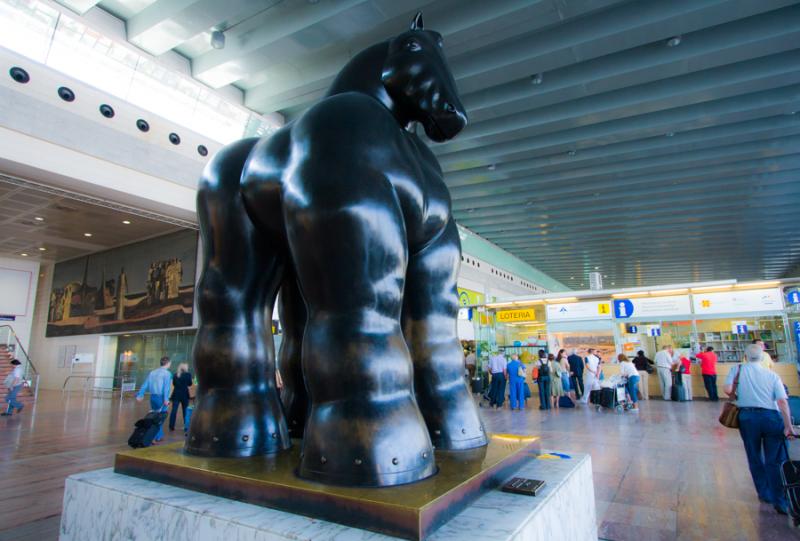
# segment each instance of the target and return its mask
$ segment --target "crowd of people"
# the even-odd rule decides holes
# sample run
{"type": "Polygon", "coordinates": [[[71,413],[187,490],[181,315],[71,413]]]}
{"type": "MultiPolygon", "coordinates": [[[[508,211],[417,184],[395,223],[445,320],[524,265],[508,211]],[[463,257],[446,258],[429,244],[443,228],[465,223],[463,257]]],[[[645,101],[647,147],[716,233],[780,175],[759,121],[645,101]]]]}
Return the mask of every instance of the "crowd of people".
{"type": "MultiPolygon", "coordinates": [[[[777,513],[788,514],[788,503],[781,479],[780,465],[788,459],[786,440],[795,438],[786,386],[772,369],[773,363],[762,340],[756,338],[745,350],[744,361],[728,372],[723,391],[738,407],[739,432],[744,446],[752,479],[760,501],[773,505],[777,513]]],[[[531,363],[531,375],[515,353],[508,362],[503,354],[496,352],[490,357],[491,385],[487,397],[494,408],[503,408],[507,378],[510,386],[510,404],[512,410],[523,410],[530,395],[529,381],[538,385],[539,410],[554,409],[565,403],[562,397],[568,397],[569,402],[587,404],[592,391],[600,390],[603,377],[603,361],[596,350],[589,348],[583,358],[574,350],[567,356],[563,348],[554,355],[539,349],[537,360],[531,363]]],[[[663,400],[692,401],[691,359],[687,352],[674,350],[671,345],[664,345],[651,361],[642,350],[631,360],[624,354],[618,355],[619,375],[624,384],[631,411],[638,411],[639,395],[648,400],[649,374],[657,374],[663,400]]],[[[711,402],[718,402],[717,377],[718,358],[713,347],[709,346],[694,356],[699,367],[707,397],[711,402]]]]}

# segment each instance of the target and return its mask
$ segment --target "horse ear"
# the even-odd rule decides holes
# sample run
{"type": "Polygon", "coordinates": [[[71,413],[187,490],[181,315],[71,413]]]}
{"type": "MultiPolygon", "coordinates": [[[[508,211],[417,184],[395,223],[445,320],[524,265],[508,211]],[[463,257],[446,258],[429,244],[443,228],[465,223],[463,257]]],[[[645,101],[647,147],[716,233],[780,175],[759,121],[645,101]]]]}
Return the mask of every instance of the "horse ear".
{"type": "Polygon", "coordinates": [[[413,30],[423,30],[424,26],[423,21],[422,14],[421,12],[417,12],[411,25],[410,29],[413,30]]]}

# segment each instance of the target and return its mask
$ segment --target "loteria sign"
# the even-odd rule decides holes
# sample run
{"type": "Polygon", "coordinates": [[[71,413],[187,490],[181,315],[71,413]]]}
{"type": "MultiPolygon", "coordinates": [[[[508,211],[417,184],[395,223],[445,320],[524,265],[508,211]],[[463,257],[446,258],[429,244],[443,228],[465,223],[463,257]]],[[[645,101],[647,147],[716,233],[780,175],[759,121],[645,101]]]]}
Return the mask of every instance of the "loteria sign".
{"type": "Polygon", "coordinates": [[[496,314],[497,321],[505,323],[525,321],[535,321],[536,319],[534,308],[529,309],[522,309],[498,311],[496,314]]]}

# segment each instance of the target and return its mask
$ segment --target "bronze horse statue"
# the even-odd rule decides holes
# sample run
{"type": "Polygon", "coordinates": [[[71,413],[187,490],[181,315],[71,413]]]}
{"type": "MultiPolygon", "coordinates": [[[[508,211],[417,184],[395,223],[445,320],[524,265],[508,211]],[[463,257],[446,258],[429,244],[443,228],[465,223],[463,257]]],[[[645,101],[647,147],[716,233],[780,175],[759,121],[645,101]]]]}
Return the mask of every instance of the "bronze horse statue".
{"type": "Polygon", "coordinates": [[[460,243],[443,174],[433,154],[409,126],[419,122],[430,139],[439,142],[451,139],[468,123],[442,49],[442,35],[425,29],[418,13],[409,31],[360,52],[340,71],[324,99],[270,137],[242,139],[221,149],[207,165],[199,186],[198,213],[204,250],[197,295],[200,323],[192,355],[200,387],[185,450],[190,454],[219,457],[243,457],[280,452],[291,446],[291,436],[303,438],[299,476],[316,481],[357,486],[388,486],[420,480],[436,473],[433,450],[465,450],[485,446],[489,441],[464,379],[463,353],[456,332],[457,302],[456,283],[460,259],[460,243]],[[282,398],[276,389],[274,345],[269,321],[279,290],[284,338],[278,362],[284,386],[282,398]]]}

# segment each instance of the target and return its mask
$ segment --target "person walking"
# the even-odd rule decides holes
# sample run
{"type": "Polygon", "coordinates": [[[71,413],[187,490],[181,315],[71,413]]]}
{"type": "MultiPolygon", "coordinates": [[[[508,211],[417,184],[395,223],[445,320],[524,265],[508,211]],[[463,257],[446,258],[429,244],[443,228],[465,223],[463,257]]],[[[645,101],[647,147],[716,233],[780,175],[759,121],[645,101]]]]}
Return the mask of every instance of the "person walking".
{"type": "Polygon", "coordinates": [[[626,378],[626,390],[630,398],[632,405],[631,411],[638,412],[638,389],[640,378],[639,372],[633,362],[624,354],[618,355],[618,360],[620,363],[620,376],[626,378]]]}
{"type": "Polygon", "coordinates": [[[506,380],[506,364],[505,357],[496,351],[489,359],[489,371],[491,375],[490,389],[489,392],[490,406],[496,408],[501,408],[505,400],[506,380]]]}
{"type": "Polygon", "coordinates": [[[476,356],[474,350],[469,349],[467,354],[465,358],[465,365],[469,375],[470,381],[475,377],[476,369],[476,356]]]}
{"type": "Polygon", "coordinates": [[[701,372],[705,389],[708,397],[713,402],[718,402],[717,375],[716,366],[718,359],[712,346],[708,346],[705,352],[700,353],[696,356],[701,365],[701,372]]]}
{"type": "Polygon", "coordinates": [[[506,371],[508,375],[509,389],[509,402],[511,410],[520,410],[524,408],[525,404],[525,399],[524,388],[526,377],[525,367],[519,359],[518,354],[512,354],[511,360],[506,367],[506,371]]]}
{"type": "Polygon", "coordinates": [[[575,392],[577,399],[580,399],[584,393],[583,381],[584,365],[584,360],[577,353],[577,349],[572,349],[571,354],[569,355],[567,360],[570,368],[570,379],[571,385],[575,392]]]}
{"type": "MultiPolygon", "coordinates": [[[[169,404],[170,389],[172,380],[172,375],[169,369],[171,363],[169,357],[162,357],[160,361],[160,366],[149,373],[147,378],[137,394],[136,400],[140,402],[144,399],[144,394],[149,391],[150,395],[150,406],[152,411],[160,412],[168,410],[169,404]]],[[[154,439],[156,443],[162,441],[164,435],[162,423],[154,439]]]]}
{"type": "Polygon", "coordinates": [[[750,344],[745,350],[745,362],[729,372],[724,389],[725,393],[736,401],[739,411],[740,436],[743,442],[752,479],[759,498],[764,503],[772,504],[778,513],[786,515],[788,503],[781,479],[780,472],[780,465],[789,458],[785,438],[792,439],[796,436],[793,430],[786,392],[779,376],[764,366],[762,348],[757,344],[750,344]]]}
{"type": "Polygon", "coordinates": [[[560,363],[556,362],[555,357],[552,353],[548,355],[548,361],[551,377],[551,391],[552,409],[559,409],[559,397],[564,396],[564,392],[561,377],[562,371],[560,363]]]}
{"type": "Polygon", "coordinates": [[[639,350],[636,356],[632,361],[640,377],[640,383],[639,387],[643,400],[649,400],[649,375],[655,371],[655,366],[653,361],[646,357],[644,351],[639,350]]]}
{"type": "Polygon", "coordinates": [[[583,398],[580,400],[585,404],[587,404],[589,400],[591,391],[600,389],[600,358],[595,354],[595,350],[593,348],[589,348],[587,352],[587,356],[584,362],[584,390],[583,398]]]}
{"type": "Polygon", "coordinates": [[[178,365],[178,370],[172,379],[173,389],[170,399],[172,403],[172,407],[169,419],[169,430],[174,432],[177,414],[179,405],[182,409],[182,416],[184,420],[184,425],[186,426],[187,413],[190,397],[190,393],[189,389],[193,383],[193,379],[186,362],[178,365]]]}
{"type": "Polygon", "coordinates": [[[671,345],[666,345],[656,354],[655,363],[663,398],[665,400],[671,400],[672,376],[672,371],[675,363],[673,356],[673,350],[671,345]]]}
{"type": "Polygon", "coordinates": [[[13,367],[12,371],[5,377],[4,384],[8,390],[6,396],[7,410],[0,415],[5,416],[12,416],[14,408],[18,414],[23,410],[24,404],[17,400],[17,396],[24,385],[24,372],[20,361],[14,358],[9,362],[13,367]]]}
{"type": "Polygon", "coordinates": [[[539,410],[547,410],[551,409],[551,377],[550,364],[543,349],[538,351],[539,357],[536,366],[538,373],[538,377],[537,379],[540,403],[539,410]]]}

